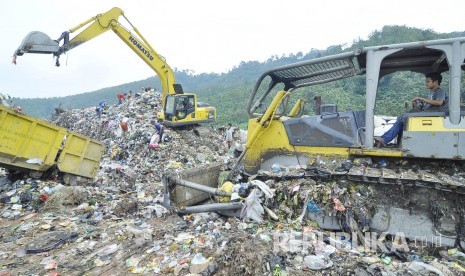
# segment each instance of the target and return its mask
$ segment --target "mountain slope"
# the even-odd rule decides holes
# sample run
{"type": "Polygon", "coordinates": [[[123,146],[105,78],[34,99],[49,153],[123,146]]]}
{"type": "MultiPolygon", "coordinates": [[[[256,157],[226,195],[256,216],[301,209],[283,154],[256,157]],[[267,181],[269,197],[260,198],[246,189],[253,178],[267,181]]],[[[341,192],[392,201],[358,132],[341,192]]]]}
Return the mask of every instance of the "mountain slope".
{"type": "MultiPolygon", "coordinates": [[[[431,30],[426,30],[402,26],[385,26],[380,30],[376,30],[365,40],[354,40],[353,45],[333,45],[324,50],[311,49],[306,53],[298,53],[287,56],[273,56],[264,62],[252,61],[242,62],[227,73],[217,74],[212,73],[195,75],[188,71],[174,71],[178,82],[182,84],[185,92],[196,93],[200,101],[209,103],[217,108],[218,125],[232,123],[238,125],[245,126],[248,116],[246,112],[247,101],[256,81],[263,72],[275,67],[299,61],[347,51],[366,46],[378,45],[465,36],[465,32],[457,32],[445,34],[437,33],[431,30]]],[[[56,107],[61,107],[66,109],[88,107],[97,105],[99,101],[105,100],[110,104],[117,103],[116,94],[131,91],[137,92],[143,87],[151,87],[160,90],[160,84],[157,77],[152,77],[147,79],[123,84],[98,90],[70,96],[57,98],[33,99],[15,99],[16,103],[22,107],[25,113],[36,117],[49,118],[56,107]]],[[[311,91],[303,89],[299,91],[305,99],[310,100],[316,95],[323,93],[326,102],[337,102],[340,109],[358,109],[363,108],[364,98],[364,82],[356,83],[352,81],[342,81],[332,85],[330,94],[327,89],[312,87],[311,91]]],[[[387,91],[379,103],[379,108],[387,114],[395,114],[401,110],[397,107],[391,107],[393,96],[392,91],[387,91]]],[[[411,87],[410,74],[406,73],[403,78],[397,79],[399,87],[406,91],[418,91],[418,87],[411,87]]]]}

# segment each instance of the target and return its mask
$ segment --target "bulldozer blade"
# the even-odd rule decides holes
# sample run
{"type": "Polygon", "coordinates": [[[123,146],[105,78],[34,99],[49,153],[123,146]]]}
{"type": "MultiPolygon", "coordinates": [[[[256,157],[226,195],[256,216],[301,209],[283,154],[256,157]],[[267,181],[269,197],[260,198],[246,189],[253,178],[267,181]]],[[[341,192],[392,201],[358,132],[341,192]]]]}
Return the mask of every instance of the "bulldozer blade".
{"type": "Polygon", "coordinates": [[[36,31],[32,31],[25,37],[18,48],[15,52],[15,56],[21,56],[26,53],[53,54],[57,53],[59,50],[59,43],[51,39],[49,36],[42,32],[36,31]]]}

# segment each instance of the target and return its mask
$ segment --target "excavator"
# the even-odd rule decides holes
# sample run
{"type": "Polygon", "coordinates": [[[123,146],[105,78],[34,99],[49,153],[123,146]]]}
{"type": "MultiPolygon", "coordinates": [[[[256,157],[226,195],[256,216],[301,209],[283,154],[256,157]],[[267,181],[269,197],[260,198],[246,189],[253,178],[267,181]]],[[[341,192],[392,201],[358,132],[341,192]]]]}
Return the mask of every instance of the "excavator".
{"type": "Polygon", "coordinates": [[[162,106],[163,110],[156,115],[167,127],[190,127],[204,123],[210,123],[216,121],[216,109],[205,103],[198,102],[195,94],[190,94],[184,93],[181,84],[176,83],[174,72],[166,62],[165,58],[158,54],[142,35],[131,23],[126,17],[120,8],[114,7],[105,13],[97,15],[64,32],[57,40],[53,40],[47,35],[41,32],[35,31],[29,33],[24,39],[14,54],[14,64],[17,56],[21,56],[26,53],[47,54],[52,54],[56,59],[56,66],[60,66],[59,59],[61,55],[109,30],[111,30],[151,68],[155,71],[160,80],[162,89],[162,106]],[[121,16],[132,26],[133,32],[132,32],[122,25],[118,20],[121,16]],[[70,34],[77,32],[81,31],[72,38],[70,38],[70,34]]]}
{"type": "MultiPolygon", "coordinates": [[[[247,110],[249,115],[247,144],[229,176],[240,171],[247,176],[260,177],[271,176],[280,179],[288,177],[315,179],[319,185],[310,188],[333,187],[329,196],[330,200],[314,197],[315,204],[327,205],[332,197],[339,196],[347,208],[344,213],[357,222],[357,229],[363,229],[395,235],[400,233],[412,241],[418,241],[437,246],[463,246],[465,241],[465,110],[461,103],[461,86],[464,81],[465,37],[365,47],[346,52],[303,61],[271,69],[260,76],[249,99],[247,110]],[[401,72],[423,73],[438,72],[448,81],[448,97],[445,105],[421,112],[415,106],[404,115],[406,121],[396,144],[376,148],[374,139],[376,106],[380,84],[383,78],[401,72]],[[365,83],[365,110],[339,111],[336,104],[322,104],[313,116],[304,113],[304,99],[292,99],[293,95],[303,95],[296,92],[312,93],[311,87],[333,84],[351,78],[357,83],[365,83]]],[[[331,208],[326,211],[307,213],[323,229],[342,230],[349,220],[331,208]]]]}

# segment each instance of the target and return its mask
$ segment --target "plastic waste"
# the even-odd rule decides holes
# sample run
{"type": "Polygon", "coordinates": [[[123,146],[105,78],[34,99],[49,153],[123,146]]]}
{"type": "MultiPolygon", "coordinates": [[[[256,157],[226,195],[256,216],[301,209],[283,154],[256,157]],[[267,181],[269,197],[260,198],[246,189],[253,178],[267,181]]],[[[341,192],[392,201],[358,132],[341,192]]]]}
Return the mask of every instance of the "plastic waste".
{"type": "Polygon", "coordinates": [[[247,188],[245,188],[241,186],[242,187],[239,187],[237,194],[239,197],[243,198],[247,197],[248,193],[248,192],[247,188]]]}
{"type": "MultiPolygon", "coordinates": [[[[219,189],[228,193],[232,194],[234,185],[232,182],[226,181],[228,182],[223,183],[221,187],[219,189]]],[[[231,201],[231,197],[218,197],[219,202],[229,202],[231,201]]]]}
{"type": "Polygon", "coordinates": [[[153,143],[149,144],[149,148],[151,149],[155,149],[159,147],[159,145],[157,144],[151,144],[153,143]]]}
{"type": "Polygon", "coordinates": [[[425,263],[417,261],[413,261],[408,265],[408,269],[411,271],[422,273],[425,273],[425,271],[428,271],[436,273],[438,275],[443,276],[444,274],[439,270],[425,263]]]}
{"type": "Polygon", "coordinates": [[[233,201],[240,199],[241,199],[241,197],[237,192],[233,192],[231,195],[231,196],[230,200],[233,201]]]}
{"type": "Polygon", "coordinates": [[[44,269],[48,270],[52,270],[57,269],[57,263],[56,261],[52,259],[53,260],[51,260],[46,264],[44,265],[44,269]]]}
{"type": "Polygon", "coordinates": [[[156,252],[161,250],[161,246],[159,245],[157,245],[151,248],[146,250],[146,253],[149,254],[153,252],[156,252]]]}
{"type": "Polygon", "coordinates": [[[369,264],[373,264],[379,262],[380,259],[378,257],[366,256],[364,257],[361,258],[361,259],[364,263],[369,264]]]}
{"type": "Polygon", "coordinates": [[[449,249],[447,252],[449,256],[455,258],[459,258],[463,260],[465,260],[465,253],[464,253],[460,251],[456,248],[452,248],[454,249],[449,249]]]}
{"type": "Polygon", "coordinates": [[[259,180],[253,180],[249,183],[253,186],[255,186],[257,187],[264,193],[266,198],[273,198],[273,191],[269,188],[267,184],[259,180]]]}
{"type": "Polygon", "coordinates": [[[126,267],[129,268],[133,268],[137,267],[140,261],[138,258],[136,258],[130,257],[132,258],[126,259],[126,267]]]}
{"type": "Polygon", "coordinates": [[[387,265],[388,265],[392,262],[392,258],[384,253],[383,252],[380,256],[380,258],[383,262],[384,263],[387,265]]]}
{"type": "Polygon", "coordinates": [[[44,265],[48,264],[52,259],[53,261],[53,256],[49,256],[44,258],[40,261],[40,263],[38,264],[44,265]]]}
{"type": "Polygon", "coordinates": [[[387,160],[386,162],[383,158],[380,162],[380,166],[383,168],[386,168],[387,166],[387,160]]]}
{"type": "Polygon", "coordinates": [[[278,164],[276,163],[272,165],[271,168],[272,172],[277,173],[281,172],[282,170],[281,166],[278,164]]]}
{"type": "Polygon", "coordinates": [[[42,165],[43,164],[43,160],[40,158],[34,158],[26,160],[26,163],[35,164],[37,164],[42,165]]]}
{"type": "Polygon", "coordinates": [[[454,268],[455,268],[461,271],[465,272],[465,268],[461,266],[457,263],[454,263],[454,268]]]}
{"type": "Polygon", "coordinates": [[[160,218],[164,215],[163,214],[169,213],[168,209],[167,209],[161,205],[157,205],[159,204],[152,206],[146,206],[146,208],[153,210],[156,214],[158,218],[160,218]]]}
{"type": "Polygon", "coordinates": [[[331,245],[327,245],[326,243],[322,242],[318,242],[314,245],[315,249],[315,255],[322,255],[327,258],[331,256],[336,250],[336,248],[335,247],[331,245]]]}
{"type": "Polygon", "coordinates": [[[407,260],[412,261],[420,261],[421,259],[422,258],[418,255],[408,255],[407,258],[407,260]]]}
{"type": "Polygon", "coordinates": [[[203,253],[196,253],[198,254],[194,255],[193,259],[191,260],[191,264],[202,264],[208,261],[202,254],[203,253]]]}
{"type": "Polygon", "coordinates": [[[316,202],[312,201],[308,201],[310,202],[307,202],[307,209],[309,212],[317,214],[317,215],[322,214],[322,212],[320,208],[319,207],[316,202]]]}
{"type": "Polygon", "coordinates": [[[265,234],[260,234],[260,239],[266,241],[266,242],[270,242],[271,240],[270,236],[265,234]]]}
{"type": "Polygon", "coordinates": [[[279,217],[271,210],[265,206],[263,206],[264,209],[271,218],[275,220],[279,220],[279,217]]]}
{"type": "Polygon", "coordinates": [[[332,197],[334,204],[334,209],[338,211],[345,211],[345,208],[341,201],[337,198],[338,197],[333,196],[332,197]]]}
{"type": "Polygon", "coordinates": [[[259,223],[263,223],[263,219],[264,209],[261,204],[262,200],[260,198],[261,192],[260,190],[255,188],[252,191],[247,198],[245,202],[244,206],[241,211],[241,218],[250,219],[255,221],[259,223]]]}
{"type": "Polygon", "coordinates": [[[26,254],[26,250],[24,248],[20,248],[16,250],[15,255],[15,256],[20,258],[25,256],[26,254]]]}
{"type": "Polygon", "coordinates": [[[10,198],[10,203],[17,204],[20,199],[20,197],[19,196],[15,196],[10,198]]]}
{"type": "MultiPolygon", "coordinates": [[[[302,223],[304,218],[305,217],[307,212],[307,208],[303,208],[301,214],[296,220],[297,222],[302,223]]],[[[304,205],[306,205],[308,199],[308,195],[306,195],[304,202],[305,202],[304,205]]]]}
{"type": "Polygon", "coordinates": [[[322,255],[309,255],[304,258],[304,265],[308,268],[314,270],[319,270],[328,268],[332,266],[333,264],[333,262],[329,259],[322,255]]]}
{"type": "Polygon", "coordinates": [[[20,204],[13,204],[11,208],[13,210],[19,210],[19,211],[23,209],[23,206],[20,204]]]}
{"type": "Polygon", "coordinates": [[[97,253],[98,256],[103,257],[110,255],[116,252],[119,248],[118,244],[112,244],[103,248],[99,251],[97,253]]]}

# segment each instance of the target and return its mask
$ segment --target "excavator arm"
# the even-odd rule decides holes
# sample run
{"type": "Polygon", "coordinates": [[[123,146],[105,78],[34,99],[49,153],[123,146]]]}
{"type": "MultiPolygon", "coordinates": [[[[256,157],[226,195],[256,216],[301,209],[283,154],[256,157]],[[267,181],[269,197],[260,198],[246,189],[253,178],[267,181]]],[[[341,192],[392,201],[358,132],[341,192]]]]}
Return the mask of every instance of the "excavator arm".
{"type": "Polygon", "coordinates": [[[62,33],[62,35],[56,40],[51,40],[46,34],[39,32],[32,32],[28,34],[14,54],[14,63],[17,56],[21,56],[25,53],[51,53],[57,58],[56,65],[59,66],[59,56],[104,33],[110,29],[127,45],[149,66],[154,70],[160,79],[162,87],[162,104],[164,107],[166,95],[171,94],[182,94],[182,88],[180,84],[176,84],[175,77],[173,71],[162,56],[157,53],[137,29],[131,23],[125,16],[123,11],[119,8],[115,7],[105,13],[99,14],[62,33]],[[133,33],[124,27],[118,19],[123,16],[133,29],[133,33]],[[77,35],[70,39],[70,34],[77,32],[80,31],[77,35]],[[63,41],[62,46],[58,45],[63,41]]]}
{"type": "Polygon", "coordinates": [[[162,88],[162,104],[163,110],[157,114],[158,118],[164,121],[165,126],[178,127],[197,125],[203,123],[210,123],[216,121],[216,108],[209,106],[201,106],[197,104],[197,99],[195,94],[184,94],[181,85],[176,83],[174,73],[163,57],[157,53],[147,41],[125,16],[123,11],[116,7],[103,14],[99,14],[64,32],[61,35],[57,40],[53,40],[47,35],[41,32],[35,31],[29,33],[15,52],[13,61],[16,65],[16,57],[26,53],[53,54],[56,58],[56,65],[59,66],[59,57],[63,54],[102,34],[110,29],[127,45],[151,68],[155,71],[160,80],[162,88]],[[123,17],[133,30],[130,31],[120,23],[119,18],[123,17]],[[74,37],[70,38],[72,33],[77,33],[74,37]]]}

